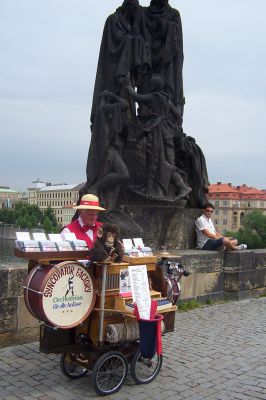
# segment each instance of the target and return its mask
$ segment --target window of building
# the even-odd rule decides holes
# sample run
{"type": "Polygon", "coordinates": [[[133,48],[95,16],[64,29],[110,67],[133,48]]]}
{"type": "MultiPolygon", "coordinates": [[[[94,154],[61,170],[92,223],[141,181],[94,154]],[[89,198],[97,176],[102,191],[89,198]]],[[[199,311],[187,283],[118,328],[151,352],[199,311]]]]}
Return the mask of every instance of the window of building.
{"type": "Polygon", "coordinates": [[[251,207],[251,202],[249,200],[247,206],[250,207],[251,207]]]}
{"type": "Polygon", "coordinates": [[[227,219],[223,219],[223,225],[227,225],[227,219]]]}
{"type": "Polygon", "coordinates": [[[218,223],[218,219],[215,219],[214,222],[216,226],[218,223]]]}
{"type": "Polygon", "coordinates": [[[216,200],[215,202],[215,206],[219,206],[219,200],[216,200]]]}
{"type": "Polygon", "coordinates": [[[215,209],[215,215],[219,215],[219,210],[217,209],[215,209]]]}
{"type": "Polygon", "coordinates": [[[223,203],[224,206],[227,206],[228,205],[228,201],[226,200],[224,200],[223,203]]]}

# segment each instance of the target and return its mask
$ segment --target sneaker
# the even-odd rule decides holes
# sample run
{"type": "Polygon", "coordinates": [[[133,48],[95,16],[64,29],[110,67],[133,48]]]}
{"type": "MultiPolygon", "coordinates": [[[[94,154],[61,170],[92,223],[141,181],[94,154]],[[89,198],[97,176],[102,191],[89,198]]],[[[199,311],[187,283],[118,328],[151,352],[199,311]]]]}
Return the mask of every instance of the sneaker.
{"type": "Polygon", "coordinates": [[[243,250],[247,249],[247,245],[245,244],[241,244],[235,247],[237,248],[235,249],[239,250],[243,250]]]}

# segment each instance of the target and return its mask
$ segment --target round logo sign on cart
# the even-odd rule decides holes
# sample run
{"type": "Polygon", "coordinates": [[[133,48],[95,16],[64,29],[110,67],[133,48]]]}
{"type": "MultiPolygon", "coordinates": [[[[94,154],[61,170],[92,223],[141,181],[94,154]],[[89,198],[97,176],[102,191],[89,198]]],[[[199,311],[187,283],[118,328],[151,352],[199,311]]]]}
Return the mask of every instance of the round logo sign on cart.
{"type": "Polygon", "coordinates": [[[24,288],[24,296],[26,305],[31,314],[40,320],[57,327],[65,329],[74,327],[82,323],[90,314],[94,306],[96,298],[95,287],[95,283],[93,278],[87,269],[77,262],[66,261],[56,265],[43,266],[43,265],[35,267],[28,276],[26,284],[24,288]]]}

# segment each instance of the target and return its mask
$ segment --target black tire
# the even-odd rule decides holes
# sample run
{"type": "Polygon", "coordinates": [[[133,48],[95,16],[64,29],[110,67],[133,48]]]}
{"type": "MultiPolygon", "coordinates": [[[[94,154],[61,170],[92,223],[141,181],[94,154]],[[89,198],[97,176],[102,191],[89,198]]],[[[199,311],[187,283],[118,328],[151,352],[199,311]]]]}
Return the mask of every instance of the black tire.
{"type": "Polygon", "coordinates": [[[103,354],[97,361],[94,366],[92,373],[92,380],[94,388],[97,393],[101,395],[106,395],[111,394],[116,392],[120,389],[124,382],[127,376],[128,370],[128,364],[126,359],[122,353],[117,351],[110,351],[103,354]]]}
{"type": "Polygon", "coordinates": [[[81,377],[82,377],[88,373],[88,369],[81,365],[82,364],[78,361],[81,360],[82,362],[82,355],[79,353],[63,353],[60,358],[60,366],[62,373],[66,376],[71,379],[77,379],[81,377]]]}
{"type": "Polygon", "coordinates": [[[131,375],[134,380],[137,384],[147,384],[154,380],[160,371],[162,364],[163,356],[155,354],[153,358],[149,359],[145,358],[141,355],[139,348],[133,357],[131,364],[131,375]]]}

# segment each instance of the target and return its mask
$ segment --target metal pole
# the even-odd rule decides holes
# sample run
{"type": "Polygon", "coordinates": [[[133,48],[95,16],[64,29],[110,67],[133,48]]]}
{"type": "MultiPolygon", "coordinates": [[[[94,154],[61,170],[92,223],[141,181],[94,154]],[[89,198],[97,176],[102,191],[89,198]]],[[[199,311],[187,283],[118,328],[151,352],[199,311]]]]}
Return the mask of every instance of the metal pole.
{"type": "Polygon", "coordinates": [[[99,328],[99,342],[102,343],[103,339],[103,331],[104,313],[105,297],[106,287],[106,283],[107,265],[105,264],[103,265],[102,266],[102,279],[101,296],[100,309],[101,309],[100,313],[99,328]]]}

